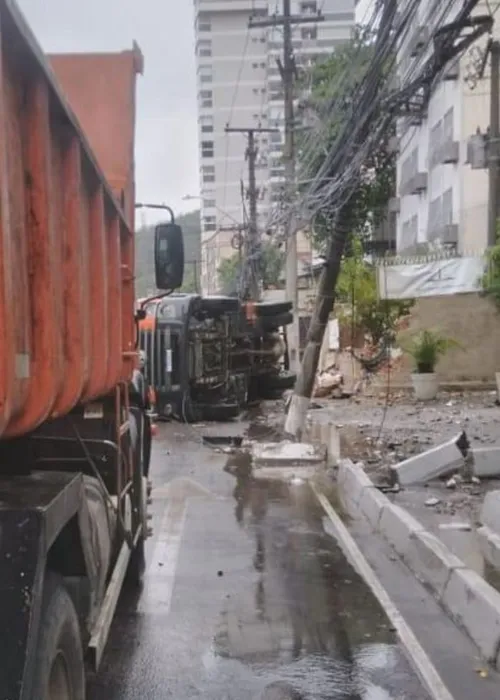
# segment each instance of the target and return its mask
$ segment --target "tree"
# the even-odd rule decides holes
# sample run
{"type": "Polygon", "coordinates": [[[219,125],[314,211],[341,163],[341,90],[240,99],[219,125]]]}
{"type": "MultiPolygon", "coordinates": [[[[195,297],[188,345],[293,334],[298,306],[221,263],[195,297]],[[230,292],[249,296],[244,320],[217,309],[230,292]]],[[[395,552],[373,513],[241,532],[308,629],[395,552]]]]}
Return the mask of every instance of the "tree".
{"type": "Polygon", "coordinates": [[[184,278],[182,286],[179,291],[185,293],[196,293],[199,291],[199,287],[197,283],[196,274],[196,266],[192,265],[186,264],[184,274],[184,278]]]}
{"type": "MultiPolygon", "coordinates": [[[[269,242],[264,242],[261,247],[260,273],[261,279],[264,289],[279,285],[281,274],[284,268],[285,258],[285,253],[276,245],[269,242]]],[[[221,291],[225,294],[233,295],[239,292],[239,285],[242,271],[240,267],[239,253],[235,253],[234,255],[223,260],[218,267],[219,284],[221,291]]]]}
{"type": "Polygon", "coordinates": [[[362,239],[358,236],[352,236],[351,241],[349,255],[344,256],[337,284],[336,293],[338,303],[346,305],[349,309],[349,317],[354,327],[360,327],[370,335],[372,342],[377,346],[386,335],[394,336],[399,319],[407,315],[414,304],[414,300],[390,300],[378,298],[375,267],[367,261],[364,255],[362,239]]]}
{"type": "MultiPolygon", "coordinates": [[[[324,167],[326,155],[334,145],[347,121],[354,118],[351,112],[353,100],[352,95],[360,88],[374,54],[374,35],[358,28],[352,40],[337,49],[326,60],[316,63],[301,81],[308,95],[301,103],[304,118],[322,122],[320,132],[314,135],[314,143],[307,133],[298,142],[298,162],[302,169],[301,180],[310,181],[324,167]],[[327,109],[328,104],[335,104],[330,114],[327,109]]],[[[352,199],[352,232],[358,236],[369,237],[386,216],[388,201],[395,191],[396,157],[389,147],[389,139],[395,132],[391,130],[382,140],[375,151],[370,154],[363,165],[361,176],[352,199]]],[[[323,252],[334,228],[334,214],[326,207],[316,214],[313,224],[314,243],[323,252]]]]}

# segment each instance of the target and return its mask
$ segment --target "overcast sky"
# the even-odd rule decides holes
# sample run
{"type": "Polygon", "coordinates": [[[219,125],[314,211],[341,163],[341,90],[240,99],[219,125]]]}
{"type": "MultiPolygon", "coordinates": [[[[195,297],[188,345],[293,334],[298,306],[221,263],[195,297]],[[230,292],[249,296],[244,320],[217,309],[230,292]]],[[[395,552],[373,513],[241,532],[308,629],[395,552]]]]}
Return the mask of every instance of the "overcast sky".
{"type": "MultiPolygon", "coordinates": [[[[183,195],[199,195],[197,131],[196,80],[194,52],[193,0],[86,0],[79,2],[68,0],[17,0],[45,52],[97,51],[119,51],[131,48],[133,40],[137,41],[145,57],[145,70],[143,78],[139,76],[137,97],[136,164],[137,200],[168,203],[178,213],[198,208],[198,201],[182,201],[183,195]]],[[[148,214],[148,222],[155,220],[153,214],[148,214]]]]}

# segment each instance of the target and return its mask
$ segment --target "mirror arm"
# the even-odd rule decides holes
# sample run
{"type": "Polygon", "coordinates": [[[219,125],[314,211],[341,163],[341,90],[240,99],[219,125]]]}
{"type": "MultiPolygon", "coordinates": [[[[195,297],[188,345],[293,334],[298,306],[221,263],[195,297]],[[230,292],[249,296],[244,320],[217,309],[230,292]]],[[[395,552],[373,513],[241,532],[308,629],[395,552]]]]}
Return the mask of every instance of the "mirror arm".
{"type": "Polygon", "coordinates": [[[175,216],[172,208],[167,205],[163,204],[136,203],[135,206],[136,209],[141,209],[145,208],[150,209],[164,210],[168,212],[171,218],[170,224],[175,224],[175,216]]]}

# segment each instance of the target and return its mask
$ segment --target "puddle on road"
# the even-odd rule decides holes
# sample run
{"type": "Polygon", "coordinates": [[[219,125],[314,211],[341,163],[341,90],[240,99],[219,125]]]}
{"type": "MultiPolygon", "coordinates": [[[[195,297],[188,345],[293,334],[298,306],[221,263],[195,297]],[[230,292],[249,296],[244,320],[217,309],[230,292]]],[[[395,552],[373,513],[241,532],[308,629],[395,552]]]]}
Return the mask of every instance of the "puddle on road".
{"type": "Polygon", "coordinates": [[[364,583],[347,561],[334,540],[323,528],[323,510],[309,487],[305,484],[294,486],[284,482],[254,480],[251,475],[250,461],[242,456],[232,455],[228,470],[237,477],[233,496],[236,500],[235,517],[238,524],[255,544],[252,565],[255,576],[226,601],[208,663],[214,669],[220,664],[238,662],[255,672],[264,685],[278,680],[287,682],[307,698],[318,700],[424,700],[428,697],[408,666],[385,614],[364,583]]]}

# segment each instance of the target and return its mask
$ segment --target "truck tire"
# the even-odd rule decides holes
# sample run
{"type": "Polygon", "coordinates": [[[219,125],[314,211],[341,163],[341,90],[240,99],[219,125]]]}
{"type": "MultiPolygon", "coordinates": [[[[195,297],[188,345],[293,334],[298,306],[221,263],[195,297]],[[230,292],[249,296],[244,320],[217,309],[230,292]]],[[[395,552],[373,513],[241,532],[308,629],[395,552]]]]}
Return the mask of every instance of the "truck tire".
{"type": "Polygon", "coordinates": [[[293,322],[293,312],[287,312],[278,315],[270,316],[266,316],[259,319],[260,324],[261,328],[265,331],[271,331],[290,324],[293,322]]]}
{"type": "Polygon", "coordinates": [[[288,370],[282,370],[279,374],[275,375],[270,375],[266,382],[268,388],[274,390],[279,390],[284,391],[289,389],[293,389],[295,385],[297,377],[296,373],[288,370]]]}
{"type": "Polygon", "coordinates": [[[37,647],[36,651],[34,679],[31,700],[85,700],[85,684],[84,661],[78,616],[72,601],[59,576],[48,572],[45,579],[37,647]]]}
{"type": "Polygon", "coordinates": [[[240,309],[240,303],[237,297],[215,296],[204,297],[201,302],[201,308],[202,310],[214,315],[220,315],[228,313],[237,313],[240,309]]]}
{"type": "Polygon", "coordinates": [[[203,405],[203,420],[217,422],[223,422],[238,418],[241,412],[241,408],[239,404],[235,402],[236,403],[226,403],[207,405],[203,405]]]}
{"type": "Polygon", "coordinates": [[[292,311],[293,306],[292,302],[285,301],[283,302],[262,302],[255,305],[256,312],[259,317],[263,317],[274,316],[288,313],[292,311]]]}

